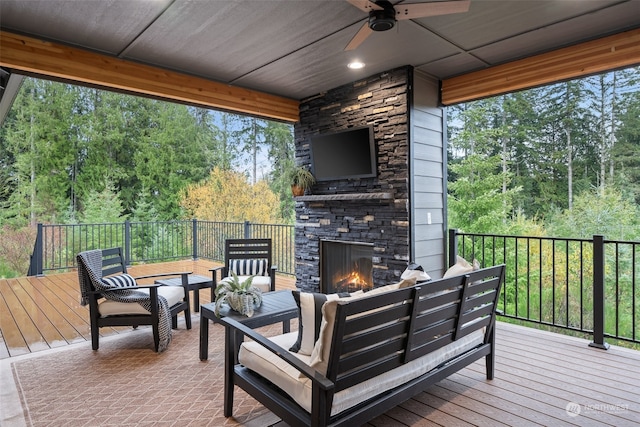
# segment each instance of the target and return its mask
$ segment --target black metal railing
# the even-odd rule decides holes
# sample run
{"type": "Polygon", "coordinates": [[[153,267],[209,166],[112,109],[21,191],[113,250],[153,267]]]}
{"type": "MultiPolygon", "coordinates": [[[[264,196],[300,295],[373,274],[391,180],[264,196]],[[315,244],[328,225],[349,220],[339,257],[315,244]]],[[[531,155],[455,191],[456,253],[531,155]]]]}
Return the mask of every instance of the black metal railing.
{"type": "Polygon", "coordinates": [[[477,259],[482,267],[504,263],[507,267],[499,307],[501,316],[594,335],[592,346],[606,348],[605,337],[640,344],[640,327],[638,323],[640,270],[640,242],[606,240],[603,236],[594,235],[592,239],[582,239],[462,233],[455,230],[449,230],[449,264],[454,264],[458,254],[468,260],[477,259]]]}
{"type": "Polygon", "coordinates": [[[97,224],[38,224],[36,238],[28,272],[30,276],[41,275],[48,271],[64,270],[76,267],[75,255],[80,252],[97,248],[122,247],[127,264],[169,261],[190,258],[196,259],[200,258],[220,261],[224,260],[224,241],[229,238],[272,238],[274,262],[278,267],[279,272],[285,274],[294,274],[294,229],[293,225],[271,224],[257,224],[246,221],[234,223],[225,222],[200,221],[195,219],[184,221],[132,222],[97,224]]]}

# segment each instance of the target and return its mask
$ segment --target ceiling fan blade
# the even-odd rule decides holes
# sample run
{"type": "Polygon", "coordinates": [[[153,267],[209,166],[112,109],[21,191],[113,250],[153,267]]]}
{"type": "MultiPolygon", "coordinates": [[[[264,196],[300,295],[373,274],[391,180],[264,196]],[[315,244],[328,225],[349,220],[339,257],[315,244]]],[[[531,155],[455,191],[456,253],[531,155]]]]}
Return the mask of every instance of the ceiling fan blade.
{"type": "Polygon", "coordinates": [[[459,1],[433,2],[427,3],[399,4],[394,6],[396,11],[396,20],[404,20],[421,18],[425,17],[457,13],[468,12],[470,5],[470,0],[461,0],[459,1]]]}
{"type": "Polygon", "coordinates": [[[362,26],[347,45],[344,50],[347,51],[354,50],[374,31],[369,28],[368,22],[365,22],[362,26]]]}
{"type": "Polygon", "coordinates": [[[354,6],[362,11],[367,13],[371,11],[372,10],[382,10],[383,8],[372,1],[368,0],[347,0],[348,2],[354,6]]]}

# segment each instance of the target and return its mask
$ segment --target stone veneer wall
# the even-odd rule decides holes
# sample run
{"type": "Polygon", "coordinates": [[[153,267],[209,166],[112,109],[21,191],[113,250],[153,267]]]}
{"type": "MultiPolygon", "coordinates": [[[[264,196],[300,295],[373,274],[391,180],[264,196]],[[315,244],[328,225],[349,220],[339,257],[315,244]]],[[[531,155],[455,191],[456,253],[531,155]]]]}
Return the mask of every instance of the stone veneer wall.
{"type": "Polygon", "coordinates": [[[302,101],[300,108],[300,121],[295,125],[296,161],[297,165],[310,165],[310,136],[334,132],[354,127],[373,125],[377,150],[377,177],[357,180],[340,180],[317,182],[308,194],[317,195],[359,194],[368,195],[383,193],[389,195],[391,199],[383,199],[374,195],[371,199],[360,199],[305,201],[296,201],[296,218],[295,241],[297,287],[305,291],[319,292],[319,255],[320,240],[325,239],[374,243],[373,271],[374,287],[380,286],[398,281],[409,260],[409,179],[408,175],[409,119],[408,108],[413,68],[403,67],[363,79],[302,101]]]}

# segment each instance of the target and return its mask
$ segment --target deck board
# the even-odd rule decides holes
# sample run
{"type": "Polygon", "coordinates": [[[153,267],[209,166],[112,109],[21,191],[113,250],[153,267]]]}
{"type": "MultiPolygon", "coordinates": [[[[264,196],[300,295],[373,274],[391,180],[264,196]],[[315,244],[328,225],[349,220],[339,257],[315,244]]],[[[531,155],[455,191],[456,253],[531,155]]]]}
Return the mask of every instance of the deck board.
{"type": "MultiPolygon", "coordinates": [[[[496,334],[496,362],[495,379],[486,381],[484,360],[479,361],[432,386],[423,392],[367,423],[368,427],[432,426],[604,426],[640,426],[640,352],[615,346],[606,351],[589,347],[589,340],[498,322],[496,334]],[[566,408],[571,401],[580,404],[583,409],[578,417],[569,417],[566,408]]],[[[0,280],[0,359],[43,350],[74,342],[90,340],[88,309],[79,304],[79,292],[76,271],[37,277],[0,280]]],[[[130,272],[134,276],[161,272],[188,271],[201,275],[209,275],[213,262],[186,261],[130,267],[130,272]]],[[[295,289],[295,279],[279,275],[277,289],[295,289]]],[[[129,333],[130,327],[101,328],[101,336],[129,333]]],[[[209,302],[210,290],[200,290],[201,304],[209,302]]],[[[277,427],[287,427],[282,423],[276,423],[277,427]]]]}

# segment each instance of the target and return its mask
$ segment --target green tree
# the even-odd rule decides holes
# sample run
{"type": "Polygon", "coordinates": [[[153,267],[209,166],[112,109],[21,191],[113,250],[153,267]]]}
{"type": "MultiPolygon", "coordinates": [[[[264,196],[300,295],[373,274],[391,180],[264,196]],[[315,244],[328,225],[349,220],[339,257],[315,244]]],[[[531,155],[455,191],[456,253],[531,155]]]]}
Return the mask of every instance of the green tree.
{"type": "Polygon", "coordinates": [[[583,192],[576,196],[573,210],[556,210],[545,222],[551,236],[587,238],[600,233],[609,239],[626,240],[636,240],[640,235],[640,226],[638,206],[633,201],[625,197],[621,192],[611,188],[606,188],[604,192],[599,188],[583,192]]]}
{"type": "Polygon", "coordinates": [[[511,217],[513,198],[519,189],[512,189],[502,192],[503,180],[509,181],[510,176],[500,171],[501,160],[499,156],[486,157],[479,155],[469,155],[458,164],[451,166],[457,177],[456,181],[449,183],[448,205],[449,209],[449,225],[454,228],[458,228],[468,232],[483,233],[498,233],[506,228],[506,221],[511,217]]]}
{"type": "Polygon", "coordinates": [[[101,190],[91,190],[85,198],[84,203],[85,208],[81,217],[82,222],[87,224],[110,223],[117,223],[125,221],[127,218],[123,208],[122,203],[117,194],[114,185],[108,181],[101,190]]]}
{"type": "Polygon", "coordinates": [[[132,184],[138,190],[143,186],[148,189],[153,197],[153,203],[162,219],[172,219],[179,218],[182,213],[180,206],[180,193],[190,184],[206,178],[210,169],[210,152],[206,139],[199,137],[199,129],[197,120],[185,106],[168,103],[160,103],[152,128],[148,130],[144,140],[139,144],[133,158],[134,162],[133,171],[138,180],[138,185],[132,184]]]}
{"type": "Polygon", "coordinates": [[[275,122],[268,122],[265,131],[265,142],[268,147],[268,156],[272,168],[269,181],[270,187],[274,193],[278,195],[280,202],[279,206],[280,216],[287,222],[292,224],[295,219],[295,203],[292,197],[291,190],[291,183],[288,178],[289,172],[294,168],[295,164],[294,156],[295,148],[293,130],[292,126],[283,123],[275,122]]]}

